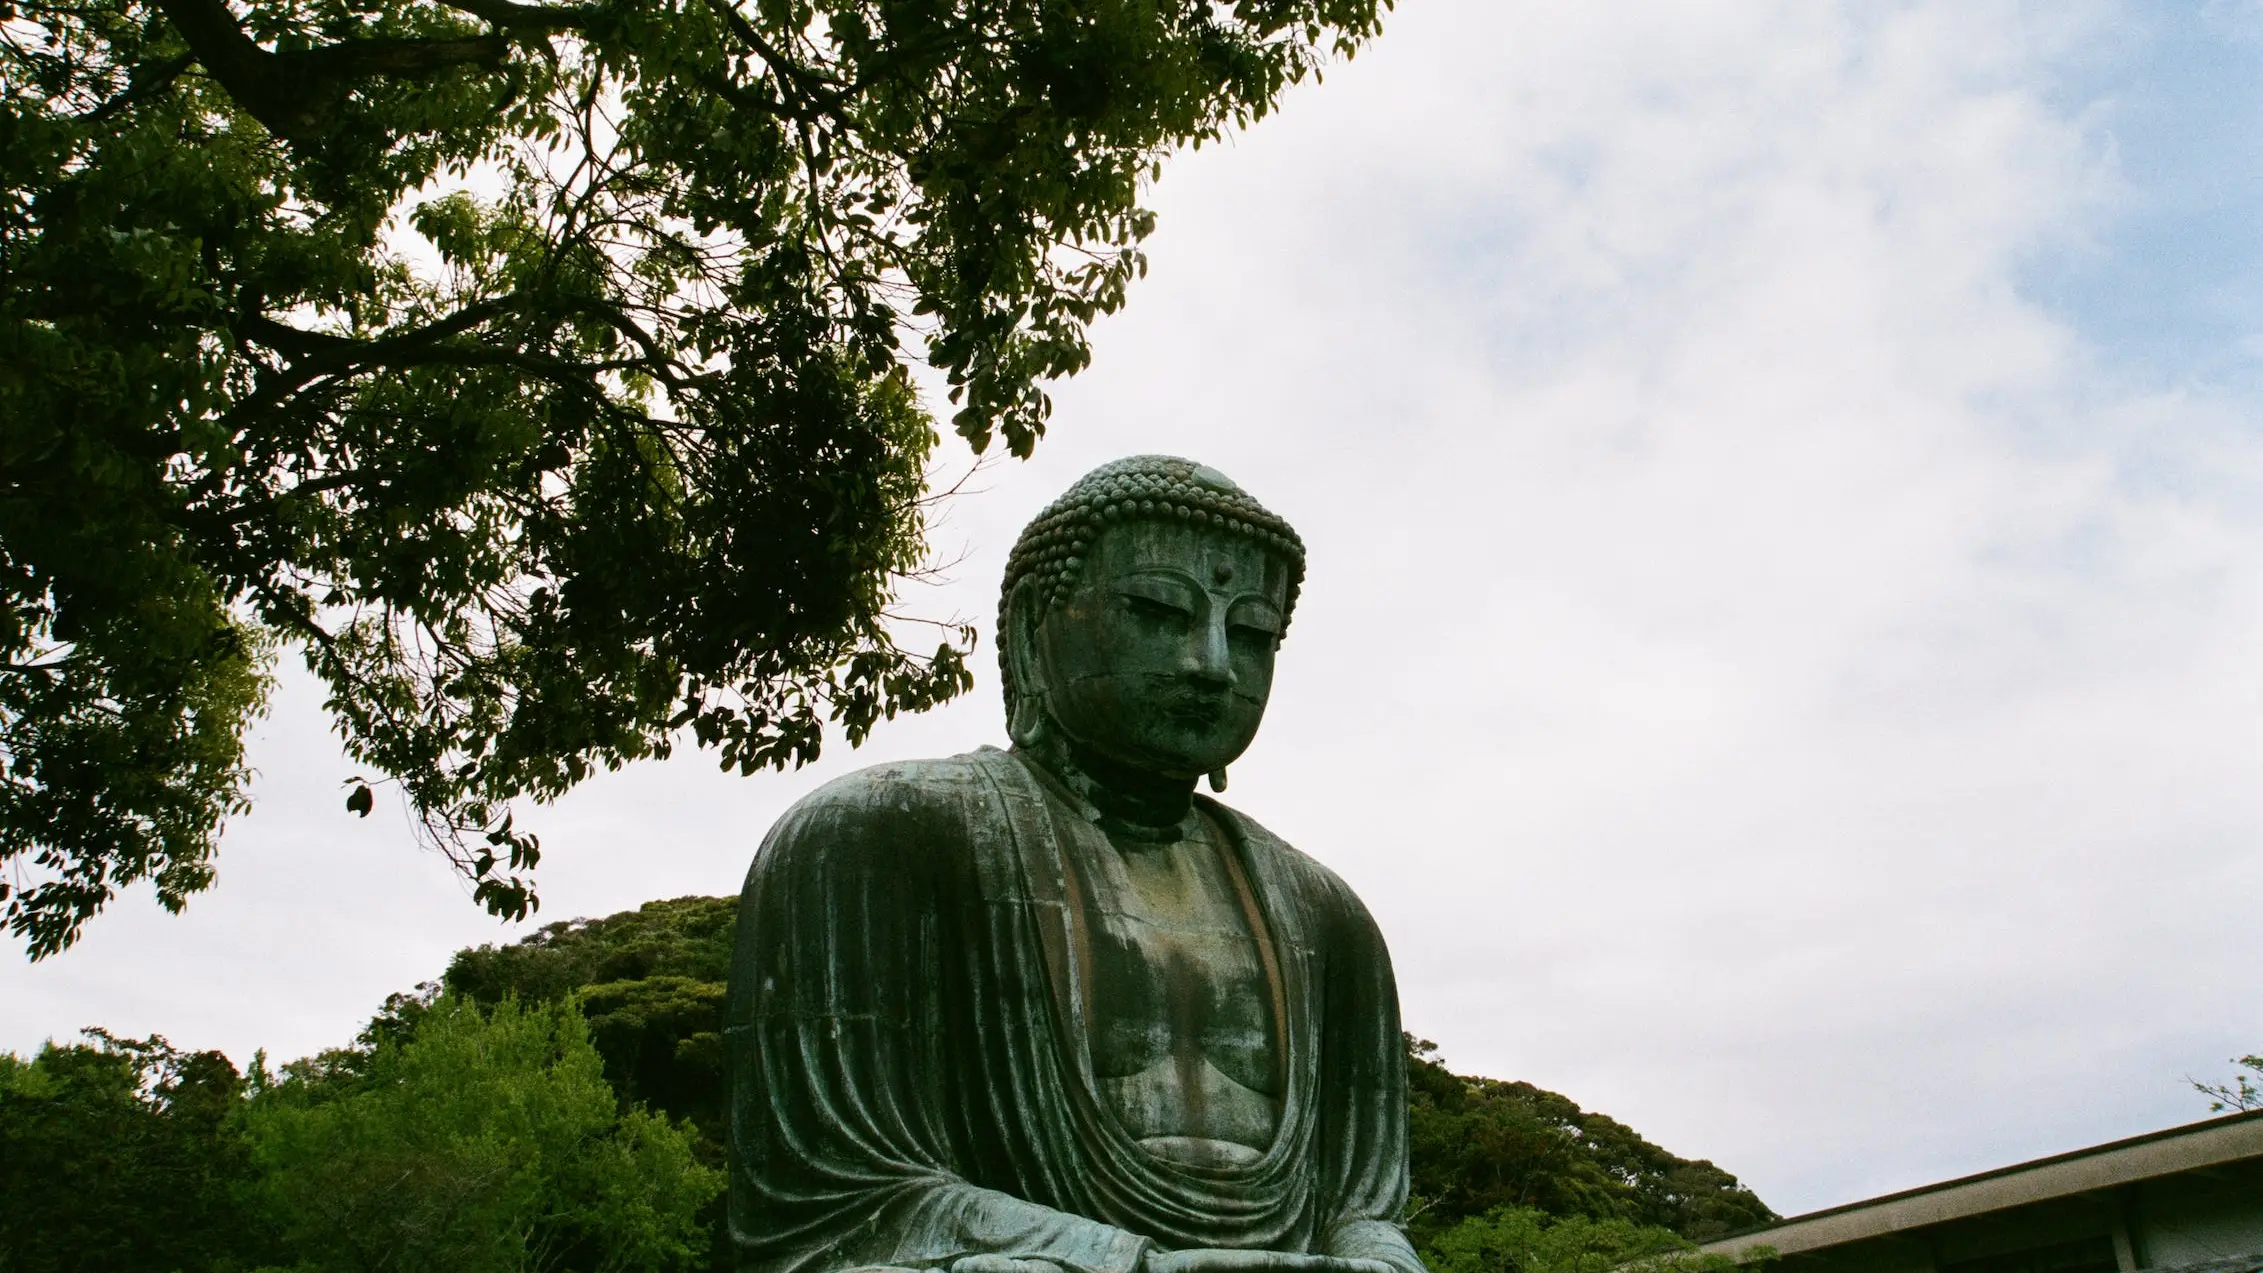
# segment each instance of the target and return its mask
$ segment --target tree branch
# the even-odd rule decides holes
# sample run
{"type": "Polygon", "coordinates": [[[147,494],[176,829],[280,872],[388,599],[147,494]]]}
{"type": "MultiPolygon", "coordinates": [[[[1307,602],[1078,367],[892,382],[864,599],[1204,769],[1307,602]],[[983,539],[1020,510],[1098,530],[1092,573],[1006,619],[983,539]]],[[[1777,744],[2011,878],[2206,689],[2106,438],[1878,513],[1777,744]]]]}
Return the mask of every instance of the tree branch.
{"type": "Polygon", "coordinates": [[[500,29],[537,31],[582,30],[600,15],[600,7],[593,5],[534,5],[515,3],[510,0],[439,0],[447,7],[484,19],[500,29]]]}
{"type": "MultiPolygon", "coordinates": [[[[722,0],[710,0],[710,6],[740,38],[772,71],[791,93],[797,94],[822,110],[838,117],[846,114],[846,99],[828,76],[797,63],[782,50],[771,44],[733,5],[722,0]]],[[[797,113],[793,117],[808,120],[808,115],[797,113]]]]}
{"type": "Polygon", "coordinates": [[[243,30],[223,0],[156,0],[156,5],[175,26],[203,66],[242,107],[275,134],[291,139],[312,134],[317,115],[308,106],[314,94],[303,95],[297,102],[267,72],[273,55],[260,48],[243,30]]]}
{"type": "MultiPolygon", "coordinates": [[[[296,143],[316,140],[326,131],[352,80],[374,76],[413,78],[465,63],[493,64],[503,57],[511,42],[504,34],[443,38],[353,40],[289,53],[271,53],[249,38],[223,0],[154,0],[189,45],[197,60],[243,109],[275,135],[296,143]]],[[[470,0],[483,8],[496,0],[470,0]]],[[[527,7],[506,3],[507,10],[527,7]]]]}
{"type": "Polygon", "coordinates": [[[529,298],[516,292],[473,303],[417,329],[368,341],[292,327],[257,313],[238,314],[232,324],[240,334],[285,354],[297,371],[303,362],[311,374],[382,361],[405,348],[412,348],[458,335],[506,313],[529,298]]]}
{"type": "Polygon", "coordinates": [[[379,76],[413,78],[459,64],[499,62],[511,41],[500,33],[468,37],[352,40],[291,53],[273,54],[273,72],[297,77],[309,73],[323,78],[346,79],[379,76]]]}
{"type": "Polygon", "coordinates": [[[83,119],[90,123],[96,123],[116,115],[132,105],[166,88],[196,60],[192,55],[182,55],[156,62],[139,64],[133,68],[126,88],[86,113],[83,119]]]}
{"type": "Polygon", "coordinates": [[[412,331],[373,340],[361,340],[292,327],[255,312],[239,313],[229,321],[235,336],[243,342],[255,342],[283,354],[289,366],[263,374],[253,394],[230,407],[218,423],[233,432],[242,420],[255,419],[313,381],[325,375],[346,374],[397,360],[402,353],[438,344],[504,314],[527,298],[516,292],[465,306],[444,318],[412,331]]]}

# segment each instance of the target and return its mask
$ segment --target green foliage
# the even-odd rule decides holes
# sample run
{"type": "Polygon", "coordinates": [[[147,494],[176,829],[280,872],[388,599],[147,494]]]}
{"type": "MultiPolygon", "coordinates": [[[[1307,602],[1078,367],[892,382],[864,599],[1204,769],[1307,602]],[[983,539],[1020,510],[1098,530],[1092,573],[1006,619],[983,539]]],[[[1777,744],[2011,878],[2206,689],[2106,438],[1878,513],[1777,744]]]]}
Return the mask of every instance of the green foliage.
{"type": "Polygon", "coordinates": [[[596,1046],[605,1059],[607,1076],[624,1099],[641,1101],[688,1120],[719,1140],[727,1112],[724,1106],[725,1070],[723,1039],[727,1001],[726,985],[676,976],[605,982],[585,989],[580,997],[596,1046]]]}
{"type": "MultiPolygon", "coordinates": [[[[607,917],[554,923],[515,943],[464,949],[451,960],[440,984],[487,1006],[507,1001],[547,1002],[573,996],[585,1013],[608,1080],[623,1100],[639,1100],[696,1128],[701,1162],[722,1166],[727,1112],[723,1041],[727,975],[735,934],[737,898],[689,896],[651,903],[607,917]]],[[[712,1267],[726,1268],[731,1259],[720,1197],[706,1212],[712,1267]]],[[[387,1009],[414,1011],[416,1001],[397,995],[387,1009]]],[[[390,1028],[382,1015],[371,1029],[390,1028]]]]}
{"type": "Polygon", "coordinates": [[[2227,1084],[2210,1084],[2195,1080],[2188,1080],[2193,1088],[2210,1099],[2210,1112],[2247,1111],[2263,1109],[2263,1088],[2255,1081],[2263,1078],[2263,1055],[2248,1055],[2234,1058],[2233,1063],[2248,1073],[2235,1073],[2232,1082],[2227,1084]]]}
{"type": "Polygon", "coordinates": [[[1582,1215],[1558,1217],[1533,1208],[1502,1208],[1467,1218],[1436,1234],[1421,1253],[1432,1273],[1645,1273],[1730,1273],[1741,1266],[1732,1258],[1700,1252],[1690,1240],[1665,1227],[1620,1218],[1600,1219],[1582,1215]]]}
{"type": "Polygon", "coordinates": [[[1419,1245],[1442,1240],[1444,1233],[1491,1216],[1531,1211],[1550,1216],[1620,1222],[1703,1241],[1773,1220],[1775,1216],[1756,1196],[1711,1162],[1680,1159],[1604,1115],[1586,1112],[1566,1098],[1525,1083],[1453,1075],[1435,1057],[1434,1045],[1410,1038],[1408,1062],[1413,1207],[1409,1230],[1419,1245]]]}
{"type": "Polygon", "coordinates": [[[248,1086],[219,1053],[180,1054],[161,1039],[123,1040],[92,1030],[92,1045],[48,1047],[29,1063],[0,1053],[0,1267],[27,1273],[95,1267],[225,1273],[266,1265],[307,1273],[406,1268],[589,1271],[667,1270],[696,1266],[707,1254],[723,1180],[694,1130],[616,1098],[573,999],[526,1007],[508,999],[485,1014],[466,998],[395,995],[357,1044],[289,1065],[278,1079],[256,1064],[248,1086]]]}
{"type": "Polygon", "coordinates": [[[736,899],[689,897],[654,902],[607,918],[552,924],[518,943],[459,951],[444,974],[443,985],[487,1005],[513,997],[536,1003],[578,993],[609,1080],[624,1100],[640,1100],[674,1117],[691,1119],[709,1140],[713,1160],[720,1162],[724,1107],[723,1031],[727,974],[736,918],[736,899]]]}
{"type": "Polygon", "coordinates": [[[218,1052],[181,1053],[161,1038],[120,1039],[92,1029],[87,1044],[45,1046],[31,1061],[0,1053],[0,1265],[14,1273],[71,1273],[84,1269],[214,1270],[233,1267],[231,1258],[253,1235],[236,1195],[250,1174],[249,1156],[232,1118],[242,1086],[235,1068],[218,1052]]]}
{"type": "Polygon", "coordinates": [[[654,902],[601,919],[580,919],[553,923],[508,946],[485,945],[456,953],[442,978],[445,987],[490,1005],[512,995],[527,1000],[548,1000],[591,985],[669,975],[719,983],[727,978],[735,931],[737,898],[689,896],[654,902]]]}
{"type": "MultiPolygon", "coordinates": [[[[52,953],[118,889],[148,879],[160,904],[175,913],[213,880],[212,849],[223,819],[246,808],[242,731],[267,698],[263,637],[208,606],[197,612],[163,591],[147,598],[120,600],[129,615],[86,616],[85,624],[54,626],[56,599],[36,596],[0,619],[0,747],[0,860],[20,858],[37,870],[30,888],[0,880],[11,923],[35,956],[52,953]],[[42,627],[69,647],[20,638],[42,627]]],[[[19,542],[0,542],[0,588],[27,597],[29,575],[13,557],[19,542]]],[[[102,588],[126,582],[113,575],[102,588]]]]}
{"type": "Polygon", "coordinates": [[[637,1107],[620,1110],[573,1002],[523,1006],[511,1000],[484,1014],[467,999],[448,997],[428,1005],[405,1042],[381,1038],[358,1067],[320,1062],[290,1068],[246,1107],[246,1130],[261,1176],[257,1199],[300,1269],[325,1273],[406,1268],[480,1270],[659,1270],[687,1267],[706,1249],[700,1212],[722,1189],[721,1173],[696,1161],[691,1132],[637,1107]]]}
{"type": "Polygon", "coordinates": [[[924,559],[923,486],[937,435],[909,369],[937,369],[968,443],[1029,453],[1051,406],[1042,384],[1086,365],[1088,324],[1122,304],[1153,223],[1144,190],[1163,155],[1268,113],[1286,86],[1375,34],[1384,0],[328,0],[0,0],[0,791],[0,856],[36,881],[6,896],[9,927],[39,956],[66,946],[121,882],[151,876],[168,906],[208,884],[211,840],[243,797],[240,733],[264,694],[261,651],[276,639],[303,653],[352,754],[392,783],[497,914],[527,914],[539,845],[509,810],[690,738],[742,773],[814,758],[828,717],[855,743],[881,718],[941,702],[969,686],[964,630],[925,653],[898,645],[892,589],[924,559]]]}

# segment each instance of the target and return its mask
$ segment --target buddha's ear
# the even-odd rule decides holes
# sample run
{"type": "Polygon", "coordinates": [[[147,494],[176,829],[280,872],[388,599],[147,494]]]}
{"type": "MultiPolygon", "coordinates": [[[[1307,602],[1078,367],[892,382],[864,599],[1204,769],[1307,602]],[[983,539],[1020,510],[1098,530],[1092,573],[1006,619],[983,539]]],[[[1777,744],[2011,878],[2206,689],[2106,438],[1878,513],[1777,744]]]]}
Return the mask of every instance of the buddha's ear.
{"type": "Polygon", "coordinates": [[[1050,721],[1047,686],[1039,652],[1043,615],[1038,580],[1026,576],[1017,583],[1006,606],[1007,631],[1000,636],[1013,684],[1007,724],[1009,737],[1020,747],[1031,748],[1044,741],[1050,721]]]}

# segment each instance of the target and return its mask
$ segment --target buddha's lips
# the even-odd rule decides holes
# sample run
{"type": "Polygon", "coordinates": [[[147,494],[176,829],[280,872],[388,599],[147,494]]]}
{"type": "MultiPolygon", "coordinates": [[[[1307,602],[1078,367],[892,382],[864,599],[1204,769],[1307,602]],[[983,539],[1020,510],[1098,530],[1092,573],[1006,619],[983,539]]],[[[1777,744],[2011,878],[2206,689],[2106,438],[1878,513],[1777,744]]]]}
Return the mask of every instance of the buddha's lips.
{"type": "Polygon", "coordinates": [[[1207,727],[1218,724],[1232,706],[1232,695],[1223,691],[1210,692],[1180,688],[1168,693],[1161,704],[1162,712],[1177,724],[1207,727]]]}

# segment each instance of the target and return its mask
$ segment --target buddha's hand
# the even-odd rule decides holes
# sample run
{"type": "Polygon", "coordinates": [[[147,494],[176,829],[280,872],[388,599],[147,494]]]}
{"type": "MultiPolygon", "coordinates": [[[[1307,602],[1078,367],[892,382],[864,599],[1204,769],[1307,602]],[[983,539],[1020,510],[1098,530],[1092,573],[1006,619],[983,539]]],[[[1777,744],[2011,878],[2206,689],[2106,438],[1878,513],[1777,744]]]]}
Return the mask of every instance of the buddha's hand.
{"type": "Polygon", "coordinates": [[[1064,1273],[1059,1266],[1047,1260],[1013,1257],[1000,1254],[984,1253],[958,1258],[951,1266],[951,1273],[1064,1273]]]}
{"type": "Polygon", "coordinates": [[[1380,1260],[1261,1250],[1198,1248],[1178,1251],[1149,1251],[1142,1273],[1399,1273],[1394,1267],[1380,1260]]]}

